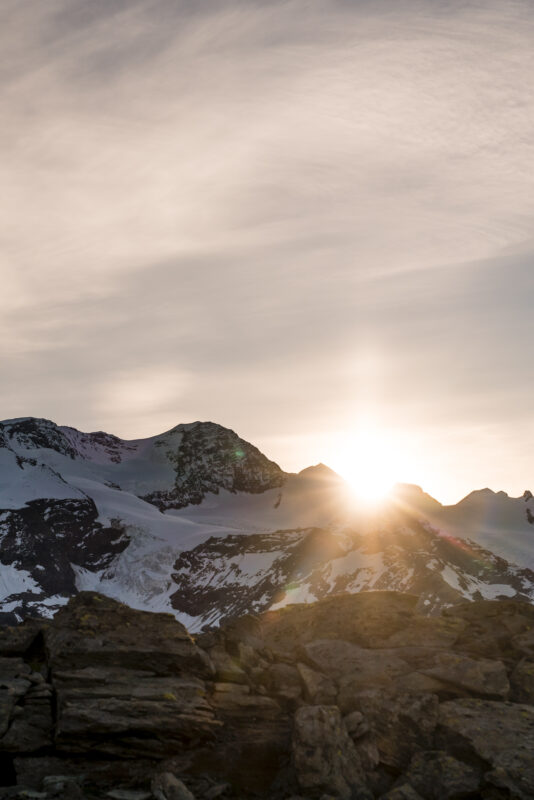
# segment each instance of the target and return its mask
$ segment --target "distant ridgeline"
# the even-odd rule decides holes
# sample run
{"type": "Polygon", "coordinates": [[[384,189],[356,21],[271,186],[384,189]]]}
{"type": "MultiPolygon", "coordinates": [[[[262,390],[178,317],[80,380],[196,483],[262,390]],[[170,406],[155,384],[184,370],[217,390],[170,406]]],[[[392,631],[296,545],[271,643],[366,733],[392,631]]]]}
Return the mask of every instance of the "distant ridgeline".
{"type": "Polygon", "coordinates": [[[296,474],[285,473],[257,449],[230,430],[210,422],[187,423],[155,437],[127,442],[106,432],[84,433],[43,419],[25,418],[0,422],[0,623],[13,623],[25,617],[50,617],[80,590],[96,590],[140,609],[171,612],[193,632],[226,618],[300,602],[312,602],[333,593],[391,589],[418,595],[420,610],[429,615],[463,599],[519,598],[530,601],[534,595],[534,575],[531,570],[534,535],[534,499],[530,491],[518,499],[486,489],[472,493],[455,506],[445,507],[415,486],[400,485],[385,505],[373,514],[350,504],[346,482],[321,463],[296,474]]]}

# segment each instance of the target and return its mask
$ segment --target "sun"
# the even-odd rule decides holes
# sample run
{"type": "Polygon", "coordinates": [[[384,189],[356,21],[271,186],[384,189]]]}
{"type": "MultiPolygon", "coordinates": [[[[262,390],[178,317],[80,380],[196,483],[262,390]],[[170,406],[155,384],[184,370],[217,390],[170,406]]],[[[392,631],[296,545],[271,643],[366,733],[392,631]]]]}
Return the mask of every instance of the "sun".
{"type": "Polygon", "coordinates": [[[336,454],[333,460],[333,467],[348,483],[355,502],[360,506],[373,507],[379,505],[387,498],[396,482],[400,480],[400,456],[389,436],[377,429],[368,427],[350,434],[346,437],[342,447],[336,454]]]}

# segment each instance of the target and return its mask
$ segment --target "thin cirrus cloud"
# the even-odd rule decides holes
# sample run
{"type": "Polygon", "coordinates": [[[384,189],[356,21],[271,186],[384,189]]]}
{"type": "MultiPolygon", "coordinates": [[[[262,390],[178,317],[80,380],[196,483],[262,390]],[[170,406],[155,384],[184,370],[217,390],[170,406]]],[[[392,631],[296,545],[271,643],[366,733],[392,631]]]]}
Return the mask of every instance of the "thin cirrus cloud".
{"type": "Polygon", "coordinates": [[[3,256],[0,330],[4,415],[39,414],[87,428],[107,428],[125,436],[150,435],[173,423],[203,416],[234,426],[291,469],[303,466],[312,451],[322,460],[329,435],[335,438],[371,407],[387,428],[422,440],[420,483],[435,472],[432,489],[452,496],[480,481],[515,491],[528,479],[525,441],[532,384],[528,371],[534,197],[532,119],[534,110],[533,59],[534,11],[530,2],[436,2],[416,0],[270,2],[138,0],[6,1],[0,14],[3,63],[0,69],[3,205],[0,232],[3,256]],[[435,447],[464,464],[467,450],[473,475],[447,481],[432,456],[435,447]],[[154,394],[129,403],[121,387],[151,384],[154,394]],[[487,449],[498,440],[508,472],[488,465],[487,449]]]}

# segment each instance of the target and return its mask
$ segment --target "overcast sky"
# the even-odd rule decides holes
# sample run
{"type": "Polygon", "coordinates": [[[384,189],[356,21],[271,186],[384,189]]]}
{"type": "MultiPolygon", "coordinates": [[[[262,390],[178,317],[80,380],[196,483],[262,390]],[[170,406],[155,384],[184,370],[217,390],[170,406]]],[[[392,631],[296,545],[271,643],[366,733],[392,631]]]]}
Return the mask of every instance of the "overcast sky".
{"type": "Polygon", "coordinates": [[[358,429],[371,423],[399,467],[398,479],[417,482],[443,501],[452,502],[474,488],[487,486],[517,495],[534,486],[534,370],[532,365],[534,282],[534,2],[384,0],[0,0],[0,135],[1,217],[0,417],[42,416],[86,430],[104,429],[129,439],[156,434],[180,422],[210,419],[233,428],[290,471],[322,460],[335,468],[358,456],[358,429]]]}

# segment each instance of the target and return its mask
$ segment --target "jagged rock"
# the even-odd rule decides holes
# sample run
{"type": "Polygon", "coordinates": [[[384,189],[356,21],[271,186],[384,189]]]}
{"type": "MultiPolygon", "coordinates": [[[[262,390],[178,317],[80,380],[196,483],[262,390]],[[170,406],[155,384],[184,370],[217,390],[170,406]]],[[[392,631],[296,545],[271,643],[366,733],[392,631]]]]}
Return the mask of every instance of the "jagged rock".
{"type": "Polygon", "coordinates": [[[363,715],[360,711],[355,711],[342,718],[348,733],[353,739],[358,739],[365,734],[369,732],[369,726],[363,715]]]}
{"type": "Polygon", "coordinates": [[[98,797],[111,788],[118,786],[147,789],[147,776],[154,772],[154,761],[140,758],[123,760],[119,759],[101,760],[92,754],[74,756],[41,754],[26,756],[18,756],[13,759],[18,785],[37,790],[41,789],[44,780],[51,776],[66,776],[74,778],[83,786],[87,783],[95,789],[98,797]]]}
{"type": "Polygon", "coordinates": [[[325,597],[317,604],[305,604],[290,606],[274,611],[268,611],[261,615],[262,636],[268,648],[291,652],[301,645],[317,639],[338,639],[357,644],[363,647],[383,647],[391,635],[403,629],[414,614],[418,597],[397,592],[363,592],[358,594],[343,594],[325,597]]]}
{"type": "Polygon", "coordinates": [[[411,786],[407,783],[405,783],[400,786],[394,788],[381,796],[380,800],[424,800],[419,793],[411,786]]]}
{"type": "Polygon", "coordinates": [[[171,773],[165,772],[155,776],[151,784],[151,789],[156,800],[195,800],[194,796],[180,780],[171,773]]]}
{"type": "Polygon", "coordinates": [[[19,707],[21,712],[12,722],[7,732],[0,741],[0,749],[12,753],[31,753],[52,745],[54,724],[52,714],[51,700],[50,696],[33,697],[26,695],[23,706],[19,707]]]}
{"type": "Polygon", "coordinates": [[[439,726],[436,739],[441,748],[463,760],[486,764],[488,770],[484,776],[486,781],[500,788],[508,790],[515,799],[530,800],[534,795],[534,760],[531,755],[534,750],[534,707],[528,705],[476,699],[461,699],[442,703],[439,710],[439,726]]]}
{"type": "Polygon", "coordinates": [[[88,666],[147,670],[162,675],[192,673],[200,677],[212,677],[214,669],[206,653],[195,645],[184,626],[168,614],[157,614],[134,610],[114,600],[92,592],[81,592],[56,614],[52,623],[45,633],[45,641],[52,670],[81,669],[88,666]]]}
{"type": "Polygon", "coordinates": [[[342,800],[349,800],[356,791],[365,789],[365,779],[355,747],[342,721],[339,710],[334,706],[307,706],[299,709],[295,713],[292,749],[297,781],[301,790],[313,797],[319,797],[324,793],[342,800]]]}
{"type": "Polygon", "coordinates": [[[391,691],[395,693],[432,694],[437,695],[440,700],[452,699],[470,695],[467,691],[454,684],[448,683],[419,671],[415,671],[395,678],[392,682],[393,688],[391,691]]]}
{"type": "Polygon", "coordinates": [[[296,701],[302,696],[302,687],[299,672],[295,666],[283,663],[276,663],[269,666],[264,672],[264,678],[263,683],[266,687],[268,691],[281,701],[296,701]]]}
{"type": "Polygon", "coordinates": [[[262,630],[262,622],[260,616],[248,613],[236,618],[227,619],[221,622],[221,632],[227,642],[230,646],[234,645],[236,649],[241,645],[247,645],[255,650],[262,650],[265,644],[263,639],[262,630]]]}
{"type": "Polygon", "coordinates": [[[530,630],[534,624],[534,606],[526,602],[515,600],[487,601],[480,600],[475,602],[466,601],[443,610],[443,616],[447,618],[452,617],[466,621],[467,626],[457,640],[455,646],[458,651],[479,657],[501,659],[513,655],[518,639],[530,630]]]}
{"type": "Polygon", "coordinates": [[[283,760],[288,754],[290,736],[288,715],[283,712],[281,706],[273,698],[253,693],[249,686],[227,683],[216,683],[210,700],[219,720],[225,723],[215,743],[209,750],[208,758],[215,775],[222,780],[229,781],[243,792],[265,790],[275,777],[283,760]]]}
{"type": "Polygon", "coordinates": [[[470,693],[489,698],[504,698],[508,695],[510,688],[505,667],[501,662],[482,658],[477,660],[454,653],[439,653],[435,660],[435,666],[421,670],[424,675],[435,678],[446,684],[458,687],[470,693]]]}
{"type": "Polygon", "coordinates": [[[305,664],[298,662],[297,667],[300,677],[304,686],[305,697],[308,702],[314,705],[331,705],[335,704],[337,697],[337,687],[333,680],[314,670],[305,664]]]}
{"type": "Polygon", "coordinates": [[[252,669],[257,666],[263,660],[257,650],[249,644],[242,642],[237,642],[237,661],[241,664],[248,670],[252,669]]]}
{"type": "Polygon", "coordinates": [[[139,790],[119,789],[114,789],[106,793],[106,796],[112,798],[112,800],[150,800],[152,796],[151,792],[139,790]]]}
{"type": "Polygon", "coordinates": [[[385,642],[386,647],[395,648],[399,647],[420,646],[422,642],[428,648],[447,648],[453,646],[461,634],[467,628],[466,620],[443,617],[428,617],[418,616],[409,620],[406,627],[393,633],[385,642]]]}
{"type": "Polygon", "coordinates": [[[30,753],[52,744],[52,734],[53,724],[51,702],[51,687],[45,683],[41,674],[32,672],[30,666],[18,657],[8,658],[3,656],[0,660],[0,750],[9,753],[30,753]]]}
{"type": "Polygon", "coordinates": [[[349,675],[360,678],[364,682],[373,682],[373,677],[398,675],[409,671],[409,665],[395,655],[388,652],[366,649],[346,641],[331,639],[313,641],[303,646],[303,651],[310,665],[329,677],[336,679],[349,675]]]}
{"type": "Polygon", "coordinates": [[[210,657],[215,669],[215,679],[220,682],[247,683],[247,673],[240,667],[238,662],[228,654],[224,648],[220,646],[216,646],[210,650],[210,657]]]}
{"type": "Polygon", "coordinates": [[[231,789],[230,784],[226,783],[218,783],[212,786],[206,791],[203,794],[203,800],[215,800],[220,797],[231,789]]]}
{"type": "Polygon", "coordinates": [[[393,769],[403,770],[417,751],[434,749],[434,733],[438,719],[438,698],[431,694],[422,695],[404,694],[393,696],[386,692],[377,691],[368,695],[362,695],[359,701],[360,708],[374,736],[379,753],[381,763],[393,769]]]}
{"type": "Polygon", "coordinates": [[[49,775],[44,778],[42,782],[42,790],[49,796],[59,797],[66,800],[76,800],[82,796],[80,784],[83,779],[79,776],[59,775],[49,775]]]}
{"type": "Polygon", "coordinates": [[[42,619],[27,619],[18,626],[10,627],[0,627],[0,656],[23,656],[27,653],[46,627],[48,622],[42,619]]]}
{"type": "Polygon", "coordinates": [[[360,738],[354,740],[355,748],[359,758],[362,767],[366,775],[376,770],[380,763],[380,754],[374,737],[370,733],[360,738]]]}
{"type": "Polygon", "coordinates": [[[406,781],[428,800],[456,800],[460,798],[472,796],[478,792],[481,777],[480,770],[470,766],[454,758],[444,751],[428,751],[415,754],[405,775],[406,781]]]}
{"type": "Polygon", "coordinates": [[[517,702],[534,705],[534,660],[528,659],[522,659],[516,666],[511,675],[510,680],[512,688],[512,694],[511,699],[517,702]]]}
{"type": "Polygon", "coordinates": [[[150,757],[162,757],[182,750],[189,740],[210,738],[219,724],[207,699],[204,683],[199,678],[162,677],[143,674],[139,671],[94,669],[59,674],[54,679],[58,697],[56,732],[56,745],[59,751],[74,752],[94,752],[131,757],[142,755],[150,757]]]}
{"type": "Polygon", "coordinates": [[[27,692],[31,685],[29,678],[32,669],[20,658],[8,658],[4,657],[0,659],[0,738],[7,732],[15,707],[19,699],[27,692]]]}
{"type": "Polygon", "coordinates": [[[534,624],[532,624],[529,630],[512,637],[510,642],[511,648],[516,656],[519,658],[525,657],[534,659],[534,624]]]}
{"type": "Polygon", "coordinates": [[[217,683],[214,687],[215,691],[211,698],[212,706],[223,715],[230,716],[234,719],[238,717],[245,718],[249,717],[265,719],[273,719],[279,717],[282,713],[279,705],[273,698],[250,693],[250,687],[241,685],[229,683],[217,683]]]}

